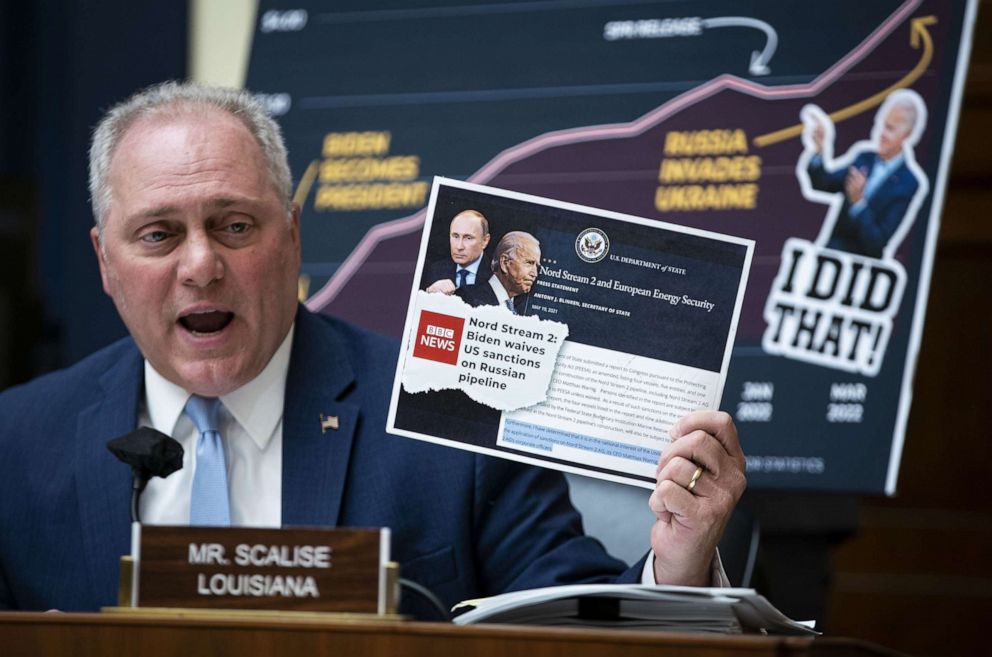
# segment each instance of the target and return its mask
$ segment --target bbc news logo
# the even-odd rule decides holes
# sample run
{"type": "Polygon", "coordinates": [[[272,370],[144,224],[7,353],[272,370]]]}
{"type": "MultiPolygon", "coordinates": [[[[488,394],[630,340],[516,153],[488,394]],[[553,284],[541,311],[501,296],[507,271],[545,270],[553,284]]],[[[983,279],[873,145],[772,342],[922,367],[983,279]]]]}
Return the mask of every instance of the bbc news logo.
{"type": "Polygon", "coordinates": [[[464,318],[446,315],[424,310],[421,315],[416,337],[416,342],[413,353],[414,357],[426,359],[453,365],[457,363],[464,322],[464,318]]]}

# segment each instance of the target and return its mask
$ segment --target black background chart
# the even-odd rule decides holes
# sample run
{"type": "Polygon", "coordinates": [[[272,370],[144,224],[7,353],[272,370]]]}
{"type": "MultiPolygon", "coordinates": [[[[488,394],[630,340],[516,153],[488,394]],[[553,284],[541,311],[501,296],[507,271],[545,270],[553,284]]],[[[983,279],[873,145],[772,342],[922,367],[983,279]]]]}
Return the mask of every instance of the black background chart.
{"type": "Polygon", "coordinates": [[[418,183],[439,175],[753,239],[757,245],[721,408],[737,416],[752,487],[892,493],[910,399],[910,385],[919,340],[940,211],[970,33],[971,3],[928,0],[812,3],[752,2],[633,2],[540,0],[529,2],[358,2],[281,4],[262,0],[246,86],[271,98],[286,135],[302,208],[303,256],[310,306],[394,335],[401,334],[419,247],[423,205],[329,212],[314,203],[323,181],[304,175],[320,169],[324,136],[332,132],[389,131],[389,155],[416,156],[418,183]],[[795,169],[803,148],[798,128],[801,107],[812,102],[836,117],[836,155],[868,136],[884,94],[910,87],[924,99],[929,118],[914,153],[931,187],[894,257],[909,275],[880,372],[874,378],[766,353],[760,345],[766,326],[763,311],[788,237],[816,241],[828,207],[803,198],[795,169]],[[684,211],[658,209],[659,170],[669,133],[740,129],[747,138],[744,156],[761,158],[754,206],[684,211]],[[710,23],[693,35],[609,40],[604,37],[607,23],[680,18],[748,18],[774,30],[774,52],[768,31],[739,21],[719,27],[710,23]],[[864,385],[860,422],[827,422],[834,385],[864,385]],[[748,383],[761,383],[774,410],[766,422],[737,413],[748,399],[748,383]],[[305,20],[278,20],[305,9],[305,20]]]}

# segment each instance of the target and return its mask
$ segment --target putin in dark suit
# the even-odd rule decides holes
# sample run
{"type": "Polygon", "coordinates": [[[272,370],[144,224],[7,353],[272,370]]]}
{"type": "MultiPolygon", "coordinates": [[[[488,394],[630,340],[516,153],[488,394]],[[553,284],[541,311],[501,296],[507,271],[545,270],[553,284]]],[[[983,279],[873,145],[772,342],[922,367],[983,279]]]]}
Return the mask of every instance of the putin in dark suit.
{"type": "Polygon", "coordinates": [[[489,222],[481,212],[470,209],[457,213],[449,224],[449,243],[450,257],[430,263],[424,278],[428,283],[426,291],[432,293],[453,294],[455,290],[487,280],[490,274],[483,262],[483,254],[490,241],[489,222]]]}

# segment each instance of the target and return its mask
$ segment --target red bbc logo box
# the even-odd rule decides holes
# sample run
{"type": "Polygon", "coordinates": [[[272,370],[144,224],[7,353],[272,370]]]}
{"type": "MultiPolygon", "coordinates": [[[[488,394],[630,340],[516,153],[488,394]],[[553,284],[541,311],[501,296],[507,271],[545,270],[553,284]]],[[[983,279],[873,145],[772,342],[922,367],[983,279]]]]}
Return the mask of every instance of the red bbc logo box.
{"type": "Polygon", "coordinates": [[[413,355],[416,357],[454,365],[457,361],[464,323],[465,319],[424,310],[421,314],[413,355]]]}

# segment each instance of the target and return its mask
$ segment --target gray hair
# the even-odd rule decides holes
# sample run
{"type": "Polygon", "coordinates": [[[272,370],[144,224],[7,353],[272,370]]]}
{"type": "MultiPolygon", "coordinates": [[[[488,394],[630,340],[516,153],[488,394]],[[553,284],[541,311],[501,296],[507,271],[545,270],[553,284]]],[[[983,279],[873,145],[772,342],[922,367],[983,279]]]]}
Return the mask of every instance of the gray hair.
{"type": "Polygon", "coordinates": [[[908,133],[915,126],[918,117],[917,107],[915,103],[905,96],[895,97],[889,106],[888,111],[901,108],[906,114],[906,120],[909,128],[908,133]]]}
{"type": "Polygon", "coordinates": [[[479,221],[483,237],[490,234],[488,219],[479,211],[472,209],[467,209],[459,212],[452,218],[452,222],[460,216],[470,216],[479,220],[479,221]]]}
{"type": "Polygon", "coordinates": [[[890,111],[897,108],[903,110],[906,114],[906,119],[909,125],[908,135],[905,141],[913,147],[918,141],[925,127],[927,116],[927,108],[921,96],[916,92],[910,89],[900,89],[889,94],[876,115],[876,129],[881,129],[882,124],[890,111]]]}
{"type": "Polygon", "coordinates": [[[129,128],[140,119],[151,117],[171,119],[197,115],[210,108],[221,110],[240,120],[255,138],[261,149],[273,187],[283,200],[288,213],[291,208],[292,182],[285,145],[278,124],[269,116],[260,102],[247,91],[207,86],[192,82],[167,81],[144,89],[110,109],[94,130],[89,153],[89,189],[95,221],[101,231],[112,200],[112,193],[109,182],[109,169],[117,147],[129,128]]]}
{"type": "Polygon", "coordinates": [[[494,273],[499,272],[499,264],[503,254],[512,260],[516,258],[517,251],[528,246],[540,249],[540,243],[534,236],[529,233],[522,231],[512,231],[505,234],[499,241],[496,247],[491,263],[491,268],[494,273]]]}

